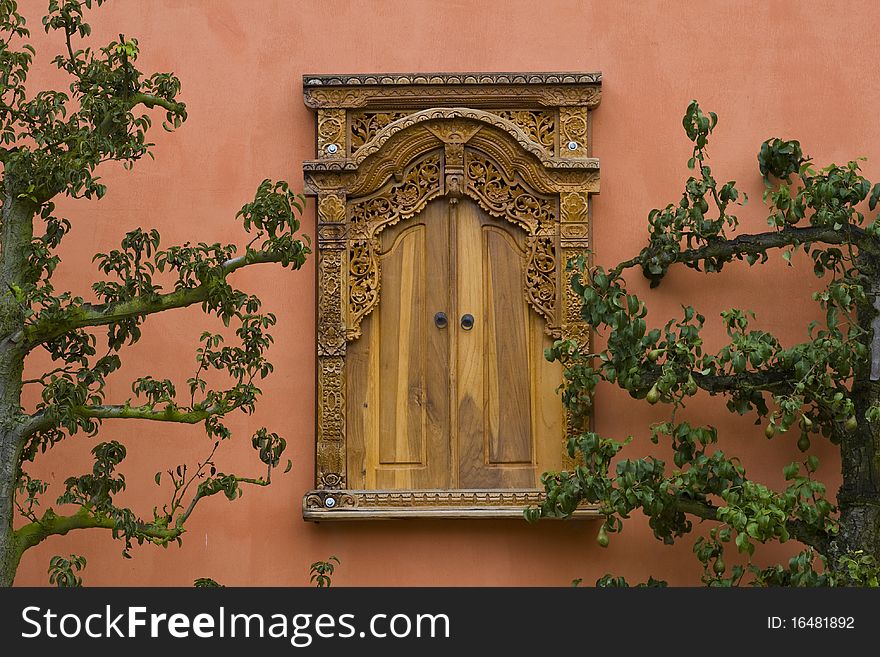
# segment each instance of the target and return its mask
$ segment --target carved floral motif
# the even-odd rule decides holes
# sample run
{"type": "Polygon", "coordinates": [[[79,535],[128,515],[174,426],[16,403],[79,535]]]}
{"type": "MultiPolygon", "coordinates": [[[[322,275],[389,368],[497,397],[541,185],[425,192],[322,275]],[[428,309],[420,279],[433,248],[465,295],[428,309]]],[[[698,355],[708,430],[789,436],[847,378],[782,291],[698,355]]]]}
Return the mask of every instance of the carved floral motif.
{"type": "Polygon", "coordinates": [[[342,223],[345,219],[345,203],[342,197],[337,194],[322,194],[319,200],[318,206],[319,220],[320,223],[342,223]]]}
{"type": "Polygon", "coordinates": [[[561,214],[561,221],[564,223],[577,222],[584,222],[587,220],[588,208],[588,195],[584,192],[567,192],[560,195],[561,200],[560,204],[561,214]]]}
{"type": "Polygon", "coordinates": [[[345,349],[345,334],[342,313],[342,251],[326,249],[319,254],[318,274],[322,284],[319,289],[318,300],[318,318],[319,324],[322,328],[318,336],[318,349],[319,355],[335,356],[341,355],[345,349]]]}
{"type": "Polygon", "coordinates": [[[554,114],[546,110],[498,110],[493,113],[512,122],[518,126],[528,135],[530,139],[544,148],[550,153],[554,152],[556,127],[554,114]]]}
{"type": "Polygon", "coordinates": [[[588,132],[587,109],[583,107],[561,107],[560,112],[560,153],[561,157],[580,158],[588,156],[588,132]]]}
{"type": "Polygon", "coordinates": [[[527,299],[534,309],[547,320],[547,328],[549,333],[553,334],[557,321],[556,313],[557,293],[557,261],[552,238],[533,236],[528,238],[528,251],[525,278],[525,284],[527,299]]]}
{"type": "Polygon", "coordinates": [[[379,263],[377,255],[378,245],[376,239],[367,239],[351,244],[349,254],[349,316],[347,337],[350,341],[360,336],[360,325],[362,318],[368,314],[379,301],[380,273],[379,263]]]}
{"type": "Polygon", "coordinates": [[[345,432],[345,416],[344,409],[345,391],[343,371],[344,367],[344,358],[340,356],[319,357],[318,382],[318,394],[321,401],[321,407],[318,417],[318,437],[319,447],[329,442],[343,443],[345,432]]]}
{"type": "Polygon", "coordinates": [[[389,124],[409,114],[403,111],[390,111],[372,112],[363,111],[351,113],[351,149],[353,153],[374,137],[377,132],[389,124]]]}
{"type": "Polygon", "coordinates": [[[538,195],[530,191],[520,183],[509,181],[492,161],[477,153],[469,151],[466,164],[466,175],[468,188],[489,213],[495,216],[503,216],[520,226],[530,233],[535,233],[542,227],[553,223],[556,217],[554,203],[550,198],[538,195]]]}
{"type": "Polygon", "coordinates": [[[318,481],[318,489],[344,489],[346,486],[345,476],[336,472],[323,472],[319,474],[318,481]]]}
{"type": "Polygon", "coordinates": [[[333,158],[342,158],[345,154],[345,111],[340,109],[325,109],[319,111],[317,132],[318,136],[318,152],[320,157],[333,158]]]}

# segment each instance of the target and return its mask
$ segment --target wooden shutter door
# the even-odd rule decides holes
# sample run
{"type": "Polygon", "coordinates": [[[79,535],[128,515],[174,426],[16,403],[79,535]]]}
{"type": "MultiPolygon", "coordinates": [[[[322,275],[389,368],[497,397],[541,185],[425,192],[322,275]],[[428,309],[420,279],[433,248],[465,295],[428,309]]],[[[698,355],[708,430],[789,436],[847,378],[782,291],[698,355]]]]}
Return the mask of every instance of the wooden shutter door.
{"type": "Polygon", "coordinates": [[[464,199],[457,205],[455,225],[455,261],[457,302],[456,349],[459,486],[463,488],[530,488],[536,485],[534,437],[540,429],[537,421],[541,409],[536,407],[535,371],[543,348],[542,318],[530,310],[523,294],[524,233],[509,223],[492,218],[471,200],[464,199]],[[464,314],[473,315],[473,328],[465,331],[460,324],[464,314]]]}
{"type": "Polygon", "coordinates": [[[376,309],[362,321],[362,336],[349,345],[346,362],[349,390],[347,395],[349,487],[376,490],[446,488],[485,489],[535,488],[540,472],[561,466],[562,404],[555,390],[561,380],[559,365],[545,362],[543,351],[551,343],[544,331],[543,319],[529,307],[522,290],[526,247],[525,233],[511,223],[488,216],[476,203],[464,197],[451,205],[446,198],[433,201],[418,215],[382,232],[380,254],[382,273],[381,299],[376,309]],[[448,326],[439,329],[434,318],[439,311],[447,314],[448,326]],[[466,329],[462,324],[465,314],[473,317],[473,325],[466,329]]]}
{"type": "Polygon", "coordinates": [[[407,489],[448,488],[452,485],[450,463],[450,335],[453,319],[450,314],[450,325],[442,329],[434,325],[435,312],[449,312],[450,287],[448,202],[442,199],[431,203],[418,215],[382,232],[380,256],[382,275],[380,303],[362,323],[362,336],[349,345],[347,359],[349,390],[347,397],[348,437],[348,470],[352,488],[379,489],[407,489]]]}

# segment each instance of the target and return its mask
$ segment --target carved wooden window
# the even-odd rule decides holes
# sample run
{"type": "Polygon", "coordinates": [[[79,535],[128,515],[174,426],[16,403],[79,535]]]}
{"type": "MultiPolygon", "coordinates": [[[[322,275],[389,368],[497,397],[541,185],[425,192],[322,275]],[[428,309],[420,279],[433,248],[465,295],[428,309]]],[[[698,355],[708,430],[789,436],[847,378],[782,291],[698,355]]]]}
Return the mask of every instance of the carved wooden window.
{"type": "Polygon", "coordinates": [[[540,473],[565,466],[566,419],[556,390],[561,380],[559,365],[546,362],[542,351],[558,337],[589,340],[564,276],[566,262],[589,246],[590,195],[598,192],[598,161],[591,157],[590,111],[599,104],[600,74],[474,74],[305,76],[305,104],[317,111],[317,159],[304,162],[306,189],[317,197],[318,215],[318,402],[315,488],[303,498],[303,516],[311,520],[408,516],[520,516],[524,506],[540,501],[540,473]]]}

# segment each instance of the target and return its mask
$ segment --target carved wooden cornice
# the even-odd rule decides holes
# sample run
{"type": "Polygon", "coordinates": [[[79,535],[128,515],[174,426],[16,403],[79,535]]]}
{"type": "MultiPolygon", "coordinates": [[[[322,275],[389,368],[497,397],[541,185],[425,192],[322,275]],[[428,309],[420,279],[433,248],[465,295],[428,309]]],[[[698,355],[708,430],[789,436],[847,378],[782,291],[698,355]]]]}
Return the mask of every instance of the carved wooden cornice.
{"type": "Polygon", "coordinates": [[[310,75],[303,76],[305,104],[313,109],[343,108],[347,109],[364,108],[381,105],[387,108],[444,106],[450,103],[472,107],[513,107],[517,109],[560,106],[583,106],[591,109],[598,106],[600,98],[601,73],[442,73],[404,74],[310,75]]]}
{"type": "Polygon", "coordinates": [[[347,74],[339,75],[303,75],[303,84],[305,88],[333,86],[393,86],[416,85],[494,85],[505,84],[546,85],[601,84],[602,72],[553,72],[517,73],[513,72],[501,73],[471,73],[460,73],[347,74]]]}

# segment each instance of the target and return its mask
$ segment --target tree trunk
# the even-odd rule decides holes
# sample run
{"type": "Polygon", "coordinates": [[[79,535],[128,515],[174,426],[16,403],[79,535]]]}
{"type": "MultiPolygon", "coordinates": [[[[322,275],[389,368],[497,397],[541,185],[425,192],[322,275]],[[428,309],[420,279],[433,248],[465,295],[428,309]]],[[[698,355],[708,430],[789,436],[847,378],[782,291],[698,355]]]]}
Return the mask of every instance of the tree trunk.
{"type": "MultiPolygon", "coordinates": [[[[866,253],[860,257],[859,268],[866,277],[867,302],[858,308],[858,324],[868,332],[866,338],[869,349],[868,362],[856,372],[852,393],[858,425],[855,431],[842,433],[840,440],[843,482],[838,494],[838,502],[840,509],[840,533],[832,543],[830,558],[832,568],[837,568],[840,556],[859,551],[873,556],[880,566],[880,424],[867,422],[864,415],[872,405],[880,404],[880,324],[880,265],[875,254],[866,253]]],[[[846,572],[841,573],[846,580],[846,572]]]]}
{"type": "Polygon", "coordinates": [[[14,489],[17,478],[19,451],[16,447],[14,440],[10,440],[8,434],[0,437],[0,586],[7,587],[12,585],[21,556],[13,532],[14,504],[14,489]]]}
{"type": "Polygon", "coordinates": [[[12,177],[7,170],[0,228],[0,585],[9,586],[13,582],[20,556],[13,532],[15,489],[19,476],[22,443],[18,429],[24,416],[21,410],[21,397],[24,354],[12,337],[19,334],[24,324],[24,310],[14,291],[25,284],[30,246],[33,235],[33,221],[36,205],[29,200],[17,198],[17,191],[10,181],[12,177]]]}

